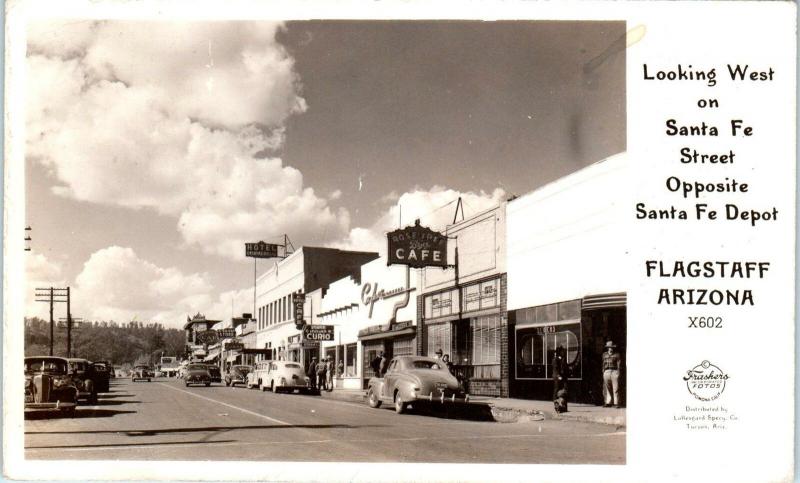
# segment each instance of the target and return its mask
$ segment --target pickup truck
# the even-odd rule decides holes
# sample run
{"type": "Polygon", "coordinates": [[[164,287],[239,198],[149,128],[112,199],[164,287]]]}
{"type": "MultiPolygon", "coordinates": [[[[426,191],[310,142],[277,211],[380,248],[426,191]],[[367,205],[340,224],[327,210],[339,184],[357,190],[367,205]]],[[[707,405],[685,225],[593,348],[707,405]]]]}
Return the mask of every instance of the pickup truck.
{"type": "Polygon", "coordinates": [[[406,411],[409,404],[424,403],[430,404],[437,403],[446,404],[469,403],[469,395],[464,392],[458,381],[441,361],[433,358],[418,356],[397,356],[392,359],[388,366],[384,377],[374,377],[369,380],[366,395],[370,407],[377,408],[384,402],[394,404],[395,411],[400,414],[406,411]]]}

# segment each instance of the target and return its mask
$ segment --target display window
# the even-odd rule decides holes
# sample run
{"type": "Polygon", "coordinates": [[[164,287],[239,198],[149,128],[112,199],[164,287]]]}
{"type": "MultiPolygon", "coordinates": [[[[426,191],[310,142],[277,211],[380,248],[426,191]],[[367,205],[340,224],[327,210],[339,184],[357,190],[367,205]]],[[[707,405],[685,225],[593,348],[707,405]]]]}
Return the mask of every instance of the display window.
{"type": "Polygon", "coordinates": [[[344,369],[346,377],[355,377],[357,374],[356,362],[357,358],[357,344],[353,343],[345,346],[345,356],[344,369]]]}
{"type": "Polygon", "coordinates": [[[429,357],[436,357],[436,350],[441,349],[444,354],[452,354],[452,332],[450,323],[441,323],[443,324],[429,325],[426,326],[426,332],[427,350],[426,355],[429,357]]]}
{"type": "Polygon", "coordinates": [[[552,363],[557,347],[563,347],[566,351],[566,359],[569,380],[580,380],[582,376],[582,363],[580,355],[581,341],[581,326],[580,319],[520,328],[516,329],[516,339],[515,343],[517,364],[516,369],[516,379],[551,379],[553,375],[552,363]]]}

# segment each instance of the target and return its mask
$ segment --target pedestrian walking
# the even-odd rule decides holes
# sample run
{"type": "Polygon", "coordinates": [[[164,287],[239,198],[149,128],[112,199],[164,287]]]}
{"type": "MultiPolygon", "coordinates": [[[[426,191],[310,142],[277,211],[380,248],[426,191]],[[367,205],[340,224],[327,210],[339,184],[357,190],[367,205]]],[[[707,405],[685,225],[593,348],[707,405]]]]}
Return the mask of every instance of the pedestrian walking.
{"type": "Polygon", "coordinates": [[[312,388],[316,388],[316,372],[317,358],[313,356],[309,365],[306,374],[310,380],[310,384],[312,388]]]}
{"type": "Polygon", "coordinates": [[[619,388],[619,381],[621,366],[621,356],[616,351],[617,346],[610,340],[605,345],[606,351],[603,355],[602,360],[604,398],[604,407],[609,407],[613,405],[616,409],[620,407],[619,388]]]}
{"type": "Polygon", "coordinates": [[[442,362],[447,370],[452,374],[453,373],[452,368],[452,364],[450,360],[449,354],[444,354],[442,357],[442,362]]]}
{"type": "Polygon", "coordinates": [[[382,351],[381,353],[381,357],[379,367],[379,377],[384,377],[385,374],[388,366],[389,361],[388,359],[382,351]]]}
{"type": "Polygon", "coordinates": [[[334,377],[334,364],[333,359],[329,356],[326,363],[326,381],[327,389],[329,392],[333,390],[334,380],[333,375],[334,377]]]}
{"type": "Polygon", "coordinates": [[[327,366],[326,362],[323,357],[316,365],[317,385],[318,389],[321,391],[326,389],[326,376],[327,366]]]}
{"type": "Polygon", "coordinates": [[[381,361],[384,355],[382,351],[370,362],[370,366],[373,371],[375,375],[375,377],[380,377],[380,369],[381,361]]]}
{"type": "Polygon", "coordinates": [[[552,362],[552,373],[554,389],[553,390],[553,399],[556,413],[567,412],[567,398],[568,394],[567,390],[568,366],[566,359],[566,349],[562,346],[558,346],[554,354],[552,362]]]}

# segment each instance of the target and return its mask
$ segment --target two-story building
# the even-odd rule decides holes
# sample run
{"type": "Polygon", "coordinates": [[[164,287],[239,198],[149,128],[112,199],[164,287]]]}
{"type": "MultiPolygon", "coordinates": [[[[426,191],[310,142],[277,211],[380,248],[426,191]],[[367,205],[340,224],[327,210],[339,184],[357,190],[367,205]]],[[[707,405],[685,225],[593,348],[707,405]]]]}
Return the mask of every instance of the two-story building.
{"type": "Polygon", "coordinates": [[[311,247],[302,247],[284,259],[277,262],[265,273],[256,279],[256,348],[267,350],[266,354],[257,354],[257,360],[266,359],[278,359],[295,361],[305,365],[314,357],[320,358],[319,342],[302,342],[300,331],[296,327],[294,322],[293,297],[297,294],[303,294],[305,300],[303,313],[306,323],[314,323],[316,315],[320,310],[321,298],[332,282],[350,276],[359,277],[361,265],[377,258],[379,254],[372,252],[349,251],[331,248],[311,247]]]}
{"type": "Polygon", "coordinates": [[[449,356],[454,370],[470,394],[508,397],[508,356],[507,352],[508,326],[506,311],[506,202],[447,227],[445,233],[448,237],[448,263],[453,267],[444,269],[429,267],[421,270],[420,290],[417,301],[419,327],[416,353],[432,357],[439,351],[449,356]]]}
{"type": "Polygon", "coordinates": [[[209,357],[209,346],[201,340],[197,335],[213,328],[221,320],[214,320],[208,319],[203,315],[199,313],[192,317],[187,317],[187,321],[183,327],[186,333],[185,358],[192,360],[202,360],[209,357]]]}

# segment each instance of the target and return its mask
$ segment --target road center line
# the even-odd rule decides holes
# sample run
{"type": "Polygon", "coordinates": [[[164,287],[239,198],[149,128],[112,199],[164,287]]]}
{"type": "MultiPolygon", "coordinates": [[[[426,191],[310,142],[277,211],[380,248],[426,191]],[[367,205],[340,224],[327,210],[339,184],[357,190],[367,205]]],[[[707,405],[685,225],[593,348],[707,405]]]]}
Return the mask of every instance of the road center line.
{"type": "Polygon", "coordinates": [[[219,404],[254,416],[287,426],[292,426],[292,424],[281,420],[277,419],[246,409],[227,403],[204,396],[160,382],[158,384],[180,392],[182,392],[201,399],[219,404]]]}

